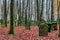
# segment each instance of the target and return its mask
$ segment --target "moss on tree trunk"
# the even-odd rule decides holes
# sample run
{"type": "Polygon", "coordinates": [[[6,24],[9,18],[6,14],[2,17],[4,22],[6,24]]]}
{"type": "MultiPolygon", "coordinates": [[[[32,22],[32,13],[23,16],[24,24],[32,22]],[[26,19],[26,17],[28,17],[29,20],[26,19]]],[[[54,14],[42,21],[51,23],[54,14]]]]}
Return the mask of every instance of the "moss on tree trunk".
{"type": "Polygon", "coordinates": [[[11,0],[10,9],[10,30],[8,34],[14,34],[14,22],[13,19],[14,21],[13,14],[13,10],[14,0],[11,0]]]}

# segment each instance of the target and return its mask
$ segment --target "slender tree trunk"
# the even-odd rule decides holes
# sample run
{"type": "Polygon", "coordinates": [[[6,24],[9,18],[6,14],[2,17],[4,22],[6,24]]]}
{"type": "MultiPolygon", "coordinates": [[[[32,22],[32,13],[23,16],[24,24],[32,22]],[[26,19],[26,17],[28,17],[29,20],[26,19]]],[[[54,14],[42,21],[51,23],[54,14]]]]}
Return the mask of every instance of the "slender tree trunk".
{"type": "Polygon", "coordinates": [[[28,15],[28,20],[29,22],[28,21],[29,25],[28,23],[30,29],[31,22],[31,18],[30,7],[30,0],[28,2],[29,7],[28,5],[28,12],[29,10],[28,15]]]}
{"type": "Polygon", "coordinates": [[[16,26],[18,26],[18,0],[17,1],[17,15],[16,26]]]}
{"type": "Polygon", "coordinates": [[[29,0],[27,0],[27,3],[25,11],[25,28],[29,30],[31,28],[27,26],[29,25],[27,24],[28,22],[28,17],[27,13],[28,15],[27,10],[29,2],[29,0]]]}
{"type": "Polygon", "coordinates": [[[2,11],[3,11],[2,16],[2,21],[1,24],[2,22],[2,27],[7,27],[7,18],[6,7],[6,0],[3,0],[3,4],[2,8],[3,6],[2,11]]]}
{"type": "Polygon", "coordinates": [[[1,8],[2,8],[2,13],[1,17],[2,15],[2,19],[1,22],[3,28],[4,22],[4,9],[5,5],[4,7],[4,2],[3,0],[3,4],[1,8]]]}
{"type": "Polygon", "coordinates": [[[36,0],[37,6],[37,21],[39,21],[39,5],[38,0],[36,0]]]}
{"type": "Polygon", "coordinates": [[[60,37],[60,13],[59,15],[60,7],[60,2],[59,0],[58,12],[58,16],[59,28],[59,32],[58,36],[60,37]]]}
{"type": "Polygon", "coordinates": [[[43,8],[44,0],[42,0],[42,7],[40,17],[40,22],[42,20],[43,10],[43,8]]]}
{"type": "Polygon", "coordinates": [[[26,0],[22,0],[22,19],[24,16],[24,1],[26,0]]]}
{"type": "Polygon", "coordinates": [[[22,16],[21,9],[21,0],[20,1],[20,3],[18,11],[18,26],[21,26],[21,20],[22,16]]]}
{"type": "Polygon", "coordinates": [[[38,0],[36,0],[37,10],[37,19],[38,25],[37,23],[38,27],[40,22],[41,17],[39,15],[39,4],[38,0]]]}
{"type": "Polygon", "coordinates": [[[3,6],[5,6],[4,10],[5,8],[4,12],[4,16],[5,24],[4,22],[5,25],[3,26],[7,27],[7,17],[6,6],[6,2],[7,4],[6,0],[5,1],[5,5],[3,6]]]}
{"type": "Polygon", "coordinates": [[[14,0],[11,0],[10,9],[10,29],[9,34],[14,34],[14,26],[13,23],[14,25],[13,20],[14,20],[13,16],[13,12],[14,0]]]}
{"type": "Polygon", "coordinates": [[[46,4],[46,13],[48,23],[50,20],[50,14],[49,16],[50,12],[50,1],[52,0],[45,0],[47,1],[46,4]]]}
{"type": "Polygon", "coordinates": [[[41,21],[43,13],[43,4],[44,0],[42,0],[42,7],[41,12],[40,14],[39,10],[40,12],[39,7],[40,9],[39,5],[38,0],[36,0],[37,4],[37,20],[38,22],[41,21]]]}
{"type": "Polygon", "coordinates": [[[53,0],[51,0],[51,22],[54,21],[54,17],[53,8],[53,0]]]}

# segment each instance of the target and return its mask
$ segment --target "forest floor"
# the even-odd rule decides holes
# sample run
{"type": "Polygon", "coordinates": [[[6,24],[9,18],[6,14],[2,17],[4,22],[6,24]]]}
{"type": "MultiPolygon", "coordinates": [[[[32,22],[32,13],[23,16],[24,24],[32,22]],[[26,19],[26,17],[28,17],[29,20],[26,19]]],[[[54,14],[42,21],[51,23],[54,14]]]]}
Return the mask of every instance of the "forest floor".
{"type": "Polygon", "coordinates": [[[8,33],[10,26],[9,28],[10,25],[8,23],[7,27],[3,28],[2,28],[0,24],[0,40],[60,40],[60,37],[56,36],[58,35],[58,30],[52,31],[48,33],[48,35],[43,37],[43,36],[38,37],[40,36],[38,36],[39,34],[39,30],[37,26],[33,27],[32,25],[30,30],[26,30],[24,26],[18,26],[14,27],[14,30],[15,34],[13,35],[8,35],[8,33]]]}

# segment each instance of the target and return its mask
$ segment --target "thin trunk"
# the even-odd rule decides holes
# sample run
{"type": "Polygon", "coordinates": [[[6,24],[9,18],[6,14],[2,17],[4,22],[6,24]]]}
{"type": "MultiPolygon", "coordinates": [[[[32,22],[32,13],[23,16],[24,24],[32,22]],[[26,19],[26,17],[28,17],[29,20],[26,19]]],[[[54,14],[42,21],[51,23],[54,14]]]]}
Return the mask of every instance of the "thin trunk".
{"type": "Polygon", "coordinates": [[[53,8],[53,0],[51,0],[51,22],[54,21],[54,17],[53,8]]]}
{"type": "Polygon", "coordinates": [[[6,0],[3,0],[3,4],[2,8],[3,6],[2,10],[3,14],[2,12],[2,21],[1,24],[2,22],[2,27],[7,27],[7,18],[6,7],[6,0]]]}
{"type": "Polygon", "coordinates": [[[40,17],[40,22],[42,20],[43,10],[44,0],[42,0],[42,7],[40,17]]]}
{"type": "Polygon", "coordinates": [[[29,28],[27,22],[28,24],[28,17],[27,19],[28,14],[27,16],[28,13],[27,12],[28,4],[29,0],[27,0],[27,3],[25,11],[25,28],[27,29],[31,29],[29,28]]]}
{"type": "Polygon", "coordinates": [[[37,4],[37,21],[39,21],[39,7],[38,0],[36,0],[37,4]]]}
{"type": "Polygon", "coordinates": [[[31,17],[30,8],[30,0],[28,2],[29,7],[28,5],[28,12],[29,10],[28,15],[28,20],[29,22],[28,23],[30,24],[28,24],[30,28],[31,21],[31,17]]]}
{"type": "Polygon", "coordinates": [[[5,3],[4,7],[5,5],[4,12],[4,16],[5,24],[4,22],[5,25],[3,26],[7,27],[7,17],[6,6],[6,0],[5,0],[4,4],[5,3]]]}
{"type": "Polygon", "coordinates": [[[21,14],[22,16],[21,9],[21,0],[20,1],[20,3],[18,11],[18,26],[21,26],[21,14]]]}
{"type": "Polygon", "coordinates": [[[59,14],[58,16],[59,28],[59,32],[58,36],[60,37],[60,13],[59,15],[60,10],[60,0],[59,2],[58,13],[59,14]]]}

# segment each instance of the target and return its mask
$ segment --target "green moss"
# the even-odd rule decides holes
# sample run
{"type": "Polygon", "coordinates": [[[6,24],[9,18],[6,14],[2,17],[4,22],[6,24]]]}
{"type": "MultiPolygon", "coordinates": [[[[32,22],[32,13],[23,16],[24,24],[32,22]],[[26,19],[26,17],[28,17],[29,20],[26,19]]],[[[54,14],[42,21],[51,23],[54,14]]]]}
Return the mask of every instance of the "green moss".
{"type": "Polygon", "coordinates": [[[47,32],[50,32],[52,30],[56,29],[54,25],[57,25],[58,22],[46,22],[49,27],[48,30],[50,30],[47,32]]]}
{"type": "Polygon", "coordinates": [[[58,37],[60,37],[60,31],[58,34],[58,37]]]}
{"type": "Polygon", "coordinates": [[[8,31],[8,34],[14,34],[14,32],[15,31],[12,30],[8,31]]]}
{"type": "Polygon", "coordinates": [[[42,20],[40,21],[38,27],[39,25],[39,36],[47,36],[48,34],[48,24],[47,26],[46,21],[42,20]]]}
{"type": "Polygon", "coordinates": [[[50,25],[54,24],[57,24],[59,22],[45,22],[48,24],[52,24],[50,25]]]}

